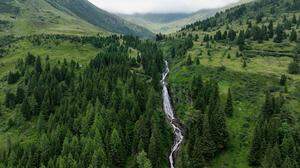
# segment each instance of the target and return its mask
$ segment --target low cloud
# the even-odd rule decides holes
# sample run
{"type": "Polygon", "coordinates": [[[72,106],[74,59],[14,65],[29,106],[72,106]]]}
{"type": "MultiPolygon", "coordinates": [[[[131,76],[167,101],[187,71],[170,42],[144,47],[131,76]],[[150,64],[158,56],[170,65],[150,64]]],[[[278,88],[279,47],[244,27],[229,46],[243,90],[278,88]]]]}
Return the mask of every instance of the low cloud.
{"type": "Polygon", "coordinates": [[[89,0],[90,2],[94,4],[100,8],[111,12],[118,13],[132,14],[133,13],[169,13],[182,12],[186,13],[190,12],[194,12],[201,9],[214,8],[222,7],[231,3],[234,3],[240,1],[238,0],[89,0]]]}

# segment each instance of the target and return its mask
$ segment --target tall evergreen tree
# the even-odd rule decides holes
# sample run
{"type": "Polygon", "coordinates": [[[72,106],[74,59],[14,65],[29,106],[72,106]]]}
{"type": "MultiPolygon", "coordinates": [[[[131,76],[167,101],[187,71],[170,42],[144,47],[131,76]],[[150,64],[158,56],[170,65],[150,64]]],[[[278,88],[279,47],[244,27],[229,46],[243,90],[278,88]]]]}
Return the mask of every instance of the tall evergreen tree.
{"type": "Polygon", "coordinates": [[[225,114],[230,117],[233,115],[233,106],[232,99],[231,90],[229,87],[228,92],[227,96],[228,94],[225,108],[225,114]]]}
{"type": "Polygon", "coordinates": [[[20,110],[26,120],[29,120],[32,116],[32,110],[30,105],[28,101],[28,100],[27,96],[23,101],[22,106],[21,104],[21,108],[20,110]]]}
{"type": "Polygon", "coordinates": [[[220,101],[218,85],[217,83],[213,82],[210,87],[211,87],[211,92],[209,102],[208,115],[209,123],[211,134],[213,139],[216,144],[218,150],[223,150],[226,148],[228,140],[228,131],[227,131],[225,115],[224,111],[220,109],[220,101]]]}
{"type": "Polygon", "coordinates": [[[138,154],[138,155],[136,159],[137,160],[138,168],[152,168],[152,165],[150,161],[147,157],[147,155],[144,150],[142,151],[138,154]]]}
{"type": "Polygon", "coordinates": [[[110,155],[114,165],[117,166],[122,166],[124,163],[124,158],[125,154],[124,147],[122,143],[122,141],[117,130],[114,128],[111,134],[110,141],[110,155]]]}

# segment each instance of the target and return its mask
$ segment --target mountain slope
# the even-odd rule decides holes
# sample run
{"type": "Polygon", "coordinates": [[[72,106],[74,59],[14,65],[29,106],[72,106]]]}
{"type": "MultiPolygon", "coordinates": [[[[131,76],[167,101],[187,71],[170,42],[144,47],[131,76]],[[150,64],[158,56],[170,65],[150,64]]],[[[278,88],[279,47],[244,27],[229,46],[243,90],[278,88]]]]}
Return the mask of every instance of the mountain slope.
{"type": "Polygon", "coordinates": [[[74,34],[97,34],[99,33],[103,35],[112,33],[129,34],[140,36],[148,37],[152,36],[151,32],[145,29],[127,22],[115,16],[97,8],[85,0],[68,1],[42,0],[6,0],[0,2],[0,35],[9,35],[7,34],[23,35],[47,33],[74,34]],[[92,18],[98,22],[94,22],[89,18],[92,18]]]}
{"type": "Polygon", "coordinates": [[[170,33],[175,32],[179,30],[184,26],[188,24],[192,23],[198,20],[206,19],[208,17],[212,16],[221,9],[208,9],[206,10],[201,10],[197,12],[188,14],[189,13],[176,13],[158,14],[154,14],[150,13],[146,14],[136,14],[130,15],[120,14],[118,15],[130,22],[143,26],[156,33],[170,33]]]}
{"type": "Polygon", "coordinates": [[[71,0],[73,1],[67,0],[46,0],[56,8],[61,7],[66,8],[78,17],[88,22],[89,23],[102,28],[106,30],[122,34],[150,37],[154,35],[151,32],[144,28],[140,26],[135,25],[124,20],[116,16],[98,8],[91,3],[86,0],[71,0]]]}
{"type": "Polygon", "coordinates": [[[300,162],[299,157],[300,149],[293,146],[299,146],[300,92],[300,45],[299,41],[300,25],[300,1],[288,0],[258,0],[251,3],[238,6],[219,13],[212,17],[187,26],[179,32],[174,34],[162,41],[161,45],[165,48],[166,55],[170,55],[170,75],[169,80],[172,97],[177,114],[187,127],[188,135],[201,135],[199,136],[186,136],[185,143],[177,159],[177,168],[190,167],[185,160],[191,160],[210,167],[272,167],[276,168],[287,167],[297,167],[300,162]],[[209,96],[204,96],[207,92],[206,85],[216,81],[219,92],[213,102],[221,101],[219,109],[225,113],[220,116],[226,116],[226,124],[230,139],[216,153],[214,143],[206,143],[213,135],[210,130],[214,122],[198,127],[193,127],[193,121],[201,121],[205,123],[206,115],[210,115],[214,106],[206,107],[210,100],[205,99],[209,96]]]}
{"type": "Polygon", "coordinates": [[[145,27],[156,33],[171,33],[175,32],[179,30],[186,25],[193,23],[200,20],[203,20],[214,15],[219,11],[223,11],[232,7],[252,1],[253,0],[240,0],[239,2],[228,5],[222,8],[208,9],[204,9],[191,13],[177,13],[155,14],[151,13],[143,14],[135,14],[131,15],[119,14],[121,17],[131,22],[145,27]]]}

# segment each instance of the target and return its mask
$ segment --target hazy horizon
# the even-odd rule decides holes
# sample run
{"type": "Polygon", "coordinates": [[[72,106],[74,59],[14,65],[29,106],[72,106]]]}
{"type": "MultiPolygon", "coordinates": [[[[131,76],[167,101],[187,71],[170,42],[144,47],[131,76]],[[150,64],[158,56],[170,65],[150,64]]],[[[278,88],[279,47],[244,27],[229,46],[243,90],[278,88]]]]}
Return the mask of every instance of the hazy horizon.
{"type": "Polygon", "coordinates": [[[206,9],[219,8],[234,3],[241,1],[239,0],[142,0],[144,1],[138,0],[88,0],[93,4],[100,8],[113,13],[128,14],[137,14],[154,13],[152,14],[159,13],[190,13],[195,12],[202,9],[206,9]]]}

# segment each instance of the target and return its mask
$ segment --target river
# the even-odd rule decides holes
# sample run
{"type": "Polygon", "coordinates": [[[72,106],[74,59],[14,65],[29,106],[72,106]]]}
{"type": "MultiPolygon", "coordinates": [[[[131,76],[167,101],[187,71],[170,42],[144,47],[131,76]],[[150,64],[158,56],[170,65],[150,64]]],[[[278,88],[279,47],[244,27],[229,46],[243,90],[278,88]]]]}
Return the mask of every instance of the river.
{"type": "Polygon", "coordinates": [[[169,70],[168,63],[169,62],[165,61],[165,70],[162,75],[162,79],[161,81],[163,88],[163,103],[164,111],[167,116],[169,121],[173,128],[174,134],[174,143],[171,149],[171,152],[169,156],[170,168],[174,168],[174,164],[176,156],[176,154],[180,147],[183,141],[184,136],[183,135],[183,131],[180,127],[180,123],[177,121],[179,121],[176,117],[173,110],[171,103],[167,85],[168,85],[166,79],[170,71],[169,70]]]}

